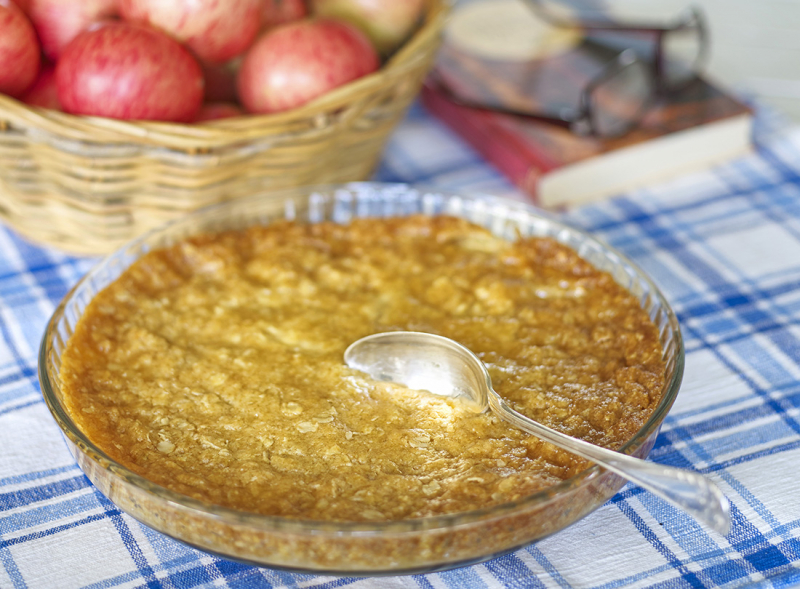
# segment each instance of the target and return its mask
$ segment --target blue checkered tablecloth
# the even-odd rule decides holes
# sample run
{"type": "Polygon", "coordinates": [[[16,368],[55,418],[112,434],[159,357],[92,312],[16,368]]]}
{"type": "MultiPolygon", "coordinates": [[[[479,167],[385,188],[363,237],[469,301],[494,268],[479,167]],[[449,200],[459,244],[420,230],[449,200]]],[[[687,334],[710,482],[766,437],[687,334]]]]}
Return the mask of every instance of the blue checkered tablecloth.
{"type": "MultiPolygon", "coordinates": [[[[0,229],[0,588],[130,588],[391,587],[395,588],[540,587],[785,587],[800,583],[800,200],[800,133],[799,129],[767,142],[757,153],[708,171],[568,213],[567,217],[627,253],[658,282],[678,313],[686,340],[687,358],[684,385],[651,454],[653,461],[699,470],[715,480],[732,501],[733,529],[726,537],[711,532],[651,495],[629,485],[599,510],[558,534],[509,555],[479,565],[431,575],[387,578],[330,578],[298,575],[236,564],[190,549],[153,531],[121,513],[87,481],[74,462],[41,398],[36,373],[37,349],[45,324],[57,303],[93,262],[28,244],[6,229],[0,229]]],[[[524,198],[452,134],[415,107],[394,135],[377,177],[382,180],[426,183],[450,190],[484,191],[519,199],[524,198]]]]}

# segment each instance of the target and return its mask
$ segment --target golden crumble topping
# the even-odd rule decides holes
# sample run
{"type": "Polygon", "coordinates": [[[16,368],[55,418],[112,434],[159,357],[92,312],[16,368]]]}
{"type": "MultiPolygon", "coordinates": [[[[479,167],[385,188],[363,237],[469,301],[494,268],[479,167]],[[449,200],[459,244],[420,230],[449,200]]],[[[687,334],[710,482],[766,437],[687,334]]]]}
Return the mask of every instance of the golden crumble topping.
{"type": "Polygon", "coordinates": [[[347,225],[283,223],[194,238],[144,256],[91,302],[63,356],[62,383],[68,409],[80,428],[112,458],[158,484],[204,501],[256,513],[322,520],[384,521],[467,511],[521,498],[581,471],[587,463],[487,414],[476,415],[450,400],[372,380],[344,365],[343,352],[350,343],[370,333],[399,330],[427,331],[451,337],[474,351],[486,364],[498,392],[519,411],[556,429],[607,447],[618,447],[643,425],[660,398],[665,376],[658,333],[634,297],[569,249],[549,239],[521,239],[511,244],[459,218],[422,216],[357,220],[347,225]]]}

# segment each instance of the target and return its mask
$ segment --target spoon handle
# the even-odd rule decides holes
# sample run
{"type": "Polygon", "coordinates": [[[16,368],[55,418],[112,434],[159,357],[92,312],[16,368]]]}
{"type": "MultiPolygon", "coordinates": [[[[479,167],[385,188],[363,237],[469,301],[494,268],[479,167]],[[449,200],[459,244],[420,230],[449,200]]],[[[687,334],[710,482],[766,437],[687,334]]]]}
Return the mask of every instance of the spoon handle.
{"type": "Polygon", "coordinates": [[[694,472],[658,464],[610,450],[561,433],[528,418],[514,410],[494,391],[490,389],[489,400],[492,408],[498,416],[519,428],[561,448],[593,462],[640,486],[685,511],[723,535],[730,530],[729,502],[716,485],[704,476],[694,472]]]}

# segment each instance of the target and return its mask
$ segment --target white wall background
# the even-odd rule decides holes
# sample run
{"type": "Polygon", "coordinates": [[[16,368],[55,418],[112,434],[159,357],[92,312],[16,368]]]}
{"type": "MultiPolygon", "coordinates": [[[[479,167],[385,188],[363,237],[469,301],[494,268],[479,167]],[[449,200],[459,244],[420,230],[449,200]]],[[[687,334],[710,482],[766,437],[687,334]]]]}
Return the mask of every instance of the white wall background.
{"type": "Polygon", "coordinates": [[[800,123],[800,0],[694,0],[707,13],[711,38],[711,57],[707,70],[710,76],[733,88],[752,93],[761,100],[786,114],[794,121],[800,123]]]}

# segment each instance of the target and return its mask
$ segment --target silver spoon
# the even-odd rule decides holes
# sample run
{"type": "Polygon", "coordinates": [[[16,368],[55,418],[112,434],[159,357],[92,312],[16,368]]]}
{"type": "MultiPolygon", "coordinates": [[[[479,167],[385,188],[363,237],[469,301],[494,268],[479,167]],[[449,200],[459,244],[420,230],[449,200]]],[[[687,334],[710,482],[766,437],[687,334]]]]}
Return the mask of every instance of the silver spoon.
{"type": "Polygon", "coordinates": [[[593,462],[657,495],[724,535],[730,530],[729,502],[713,482],[694,472],[662,465],[619,453],[572,437],[535,422],[514,410],[493,390],[489,373],[480,359],[467,348],[448,338],[423,332],[401,331],[375,334],[358,340],[349,346],[343,357],[347,365],[367,374],[376,380],[393,382],[418,390],[425,390],[440,396],[463,398],[475,412],[483,412],[490,408],[495,414],[519,428],[559,447],[593,462]]]}

